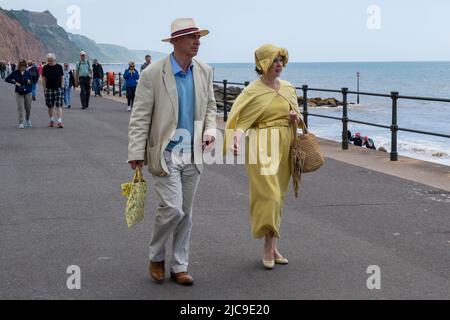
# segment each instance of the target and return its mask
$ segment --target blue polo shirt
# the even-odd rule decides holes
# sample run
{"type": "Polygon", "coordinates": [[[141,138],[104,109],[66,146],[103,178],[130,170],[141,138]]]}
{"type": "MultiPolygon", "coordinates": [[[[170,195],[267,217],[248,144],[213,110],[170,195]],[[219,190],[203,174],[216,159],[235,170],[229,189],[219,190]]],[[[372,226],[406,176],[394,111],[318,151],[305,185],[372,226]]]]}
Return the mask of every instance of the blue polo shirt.
{"type": "Polygon", "coordinates": [[[193,147],[194,131],[195,101],[195,89],[193,75],[193,63],[189,66],[185,74],[175,59],[173,53],[170,56],[177,89],[179,109],[179,113],[177,131],[166,149],[168,151],[172,151],[179,143],[185,152],[192,152],[193,147]],[[190,132],[190,141],[184,141],[186,140],[178,130],[180,129],[184,129],[190,132]]]}

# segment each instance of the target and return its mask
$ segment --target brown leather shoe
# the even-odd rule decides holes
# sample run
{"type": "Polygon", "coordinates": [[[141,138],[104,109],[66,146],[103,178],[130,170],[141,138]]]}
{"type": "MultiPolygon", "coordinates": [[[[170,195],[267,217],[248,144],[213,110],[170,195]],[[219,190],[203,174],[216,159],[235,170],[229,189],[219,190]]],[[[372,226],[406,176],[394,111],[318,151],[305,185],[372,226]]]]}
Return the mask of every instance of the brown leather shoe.
{"type": "Polygon", "coordinates": [[[161,262],[151,262],[150,264],[149,271],[150,275],[156,282],[161,283],[164,281],[165,273],[165,262],[163,261],[161,262]]]}
{"type": "Polygon", "coordinates": [[[171,273],[171,278],[176,282],[181,285],[189,286],[193,284],[194,280],[192,276],[191,276],[186,272],[182,272],[180,273],[171,273]]]}

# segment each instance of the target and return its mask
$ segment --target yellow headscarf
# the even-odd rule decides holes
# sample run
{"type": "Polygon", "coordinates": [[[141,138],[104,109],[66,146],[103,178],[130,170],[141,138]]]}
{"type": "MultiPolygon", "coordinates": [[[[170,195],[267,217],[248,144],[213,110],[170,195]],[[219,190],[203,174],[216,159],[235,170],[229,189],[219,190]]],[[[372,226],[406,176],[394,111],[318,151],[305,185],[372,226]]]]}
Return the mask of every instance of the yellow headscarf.
{"type": "Polygon", "coordinates": [[[260,70],[265,74],[269,70],[272,65],[274,60],[280,55],[283,59],[283,63],[285,67],[287,64],[289,59],[289,55],[287,50],[283,48],[279,48],[271,44],[266,44],[258,48],[255,52],[255,59],[256,67],[260,70]]]}
{"type": "MultiPolygon", "coordinates": [[[[283,97],[289,102],[291,109],[300,114],[298,105],[296,89],[292,84],[286,81],[280,80],[280,88],[278,92],[267,86],[260,80],[256,80],[243,90],[243,92],[238,96],[233,105],[226,125],[226,133],[224,139],[224,155],[229,151],[229,144],[233,136],[233,132],[237,127],[240,112],[245,108],[251,108],[256,120],[262,114],[275,98],[278,94],[283,97]]],[[[255,53],[256,67],[265,73],[269,70],[275,59],[279,56],[283,57],[283,62],[285,66],[288,62],[288,52],[286,49],[278,48],[270,44],[266,44],[257,49],[255,53]]]]}

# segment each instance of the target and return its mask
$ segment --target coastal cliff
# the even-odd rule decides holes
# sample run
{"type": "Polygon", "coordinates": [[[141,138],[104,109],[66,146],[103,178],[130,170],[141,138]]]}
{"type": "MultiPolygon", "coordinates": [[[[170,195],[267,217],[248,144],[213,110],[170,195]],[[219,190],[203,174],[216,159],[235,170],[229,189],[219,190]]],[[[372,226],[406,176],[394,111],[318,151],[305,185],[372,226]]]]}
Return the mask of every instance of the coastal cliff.
{"type": "Polygon", "coordinates": [[[98,59],[103,63],[125,63],[131,60],[139,61],[143,61],[145,54],[140,54],[144,52],[152,55],[155,61],[160,59],[167,54],[148,50],[130,50],[124,47],[112,44],[100,44],[89,38],[81,35],[73,34],[67,32],[59,25],[57,20],[50,11],[38,12],[33,12],[25,10],[4,10],[0,8],[0,38],[2,41],[0,48],[0,60],[7,61],[16,61],[21,58],[28,59],[32,59],[36,61],[44,61],[46,54],[50,52],[55,53],[59,62],[76,62],[79,58],[79,52],[82,50],[86,51],[89,59],[98,59]]]}
{"type": "Polygon", "coordinates": [[[66,31],[57,24],[57,20],[48,10],[41,13],[22,10],[11,10],[11,12],[26,30],[33,34],[43,45],[45,52],[52,52],[56,54],[58,61],[75,61],[78,59],[79,49],[70,39],[66,31]]]}
{"type": "Polygon", "coordinates": [[[9,61],[17,61],[19,58],[24,57],[37,60],[44,56],[45,52],[43,44],[30,32],[26,30],[18,20],[11,13],[0,8],[0,37],[1,41],[0,50],[0,60],[9,61]]]}

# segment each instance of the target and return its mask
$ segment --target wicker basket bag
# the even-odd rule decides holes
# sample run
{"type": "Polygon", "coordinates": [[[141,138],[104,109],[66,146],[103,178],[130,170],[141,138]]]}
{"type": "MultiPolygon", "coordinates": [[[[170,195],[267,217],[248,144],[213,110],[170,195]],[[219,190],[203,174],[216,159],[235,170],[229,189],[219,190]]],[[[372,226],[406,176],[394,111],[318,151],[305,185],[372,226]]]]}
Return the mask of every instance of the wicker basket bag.
{"type": "Polygon", "coordinates": [[[299,186],[301,179],[301,174],[304,173],[313,172],[317,170],[323,165],[325,161],[320,149],[320,147],[317,138],[314,134],[309,132],[305,124],[301,118],[298,119],[303,132],[300,136],[297,132],[298,127],[298,123],[294,122],[292,125],[291,160],[291,169],[295,194],[296,199],[299,194],[299,186]]]}

